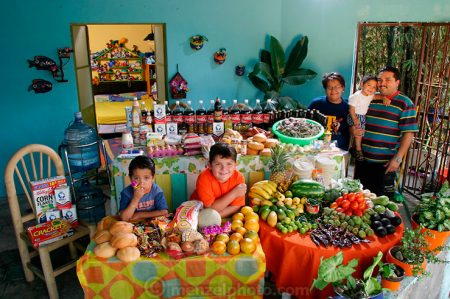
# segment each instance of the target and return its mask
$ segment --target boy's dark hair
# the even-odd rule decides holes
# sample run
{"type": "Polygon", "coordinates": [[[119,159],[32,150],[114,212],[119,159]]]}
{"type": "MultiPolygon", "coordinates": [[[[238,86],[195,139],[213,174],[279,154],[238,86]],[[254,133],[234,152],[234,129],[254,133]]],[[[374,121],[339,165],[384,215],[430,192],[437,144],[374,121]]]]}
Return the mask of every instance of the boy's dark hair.
{"type": "Polygon", "coordinates": [[[155,165],[152,159],[146,156],[137,156],[131,161],[128,170],[129,170],[129,174],[130,178],[132,176],[135,169],[149,169],[154,177],[155,173],[155,165]]]}
{"type": "Polygon", "coordinates": [[[378,78],[375,76],[371,74],[367,74],[369,75],[364,75],[361,81],[361,83],[362,85],[368,82],[368,81],[373,80],[377,82],[378,82],[378,78]]]}
{"type": "Polygon", "coordinates": [[[327,89],[327,85],[329,81],[333,80],[337,80],[341,84],[344,89],[345,87],[345,80],[342,75],[336,72],[333,72],[329,73],[325,73],[322,78],[322,84],[324,89],[327,89]]]}
{"type": "Polygon", "coordinates": [[[223,158],[230,158],[234,160],[235,161],[237,161],[237,153],[234,147],[233,147],[226,143],[219,142],[211,146],[209,154],[209,162],[212,163],[217,155],[223,158]]]}
{"type": "Polygon", "coordinates": [[[396,80],[400,80],[400,73],[398,69],[394,67],[390,66],[385,66],[385,67],[379,70],[378,75],[383,72],[389,71],[387,72],[392,72],[395,79],[396,80]]]}

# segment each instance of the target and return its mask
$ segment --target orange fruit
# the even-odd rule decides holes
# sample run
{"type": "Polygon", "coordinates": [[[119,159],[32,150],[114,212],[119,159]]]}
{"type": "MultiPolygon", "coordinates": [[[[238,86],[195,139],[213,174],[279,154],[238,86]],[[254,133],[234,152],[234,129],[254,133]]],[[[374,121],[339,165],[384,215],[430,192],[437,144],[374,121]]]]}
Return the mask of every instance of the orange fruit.
{"type": "Polygon", "coordinates": [[[216,255],[220,255],[224,254],[227,248],[227,246],[225,242],[221,241],[216,241],[212,244],[211,249],[216,255]]]}
{"type": "Polygon", "coordinates": [[[259,239],[258,233],[252,230],[248,230],[243,236],[243,238],[247,238],[252,239],[255,243],[256,244],[258,243],[259,239]]]}
{"type": "Polygon", "coordinates": [[[252,239],[248,238],[243,238],[239,243],[241,252],[249,254],[253,253],[256,249],[256,245],[254,241],[252,239]]]}
{"type": "Polygon", "coordinates": [[[232,255],[236,255],[240,253],[240,245],[238,241],[234,240],[230,240],[227,244],[227,252],[232,255]]]}
{"type": "Polygon", "coordinates": [[[240,220],[233,220],[231,224],[231,230],[233,231],[237,231],[235,230],[239,227],[242,227],[243,226],[243,222],[240,220]]]}
{"type": "Polygon", "coordinates": [[[247,221],[245,221],[244,227],[248,230],[249,230],[253,231],[258,232],[260,227],[259,226],[259,221],[255,219],[251,219],[247,221]]]}
{"type": "Polygon", "coordinates": [[[234,233],[230,236],[230,241],[233,240],[238,241],[238,242],[243,239],[243,235],[239,233],[236,232],[234,233]]]}
{"type": "Polygon", "coordinates": [[[259,220],[259,216],[258,214],[254,212],[249,212],[251,213],[247,213],[245,216],[244,220],[247,221],[252,219],[259,220]]]}
{"type": "Polygon", "coordinates": [[[247,230],[246,228],[242,227],[238,227],[235,232],[240,233],[242,235],[244,235],[247,230]]]}
{"type": "Polygon", "coordinates": [[[252,207],[248,206],[243,206],[240,210],[241,213],[245,215],[248,213],[253,212],[253,211],[252,207]]]}
{"type": "Polygon", "coordinates": [[[243,214],[239,212],[235,213],[232,217],[233,222],[235,220],[242,220],[240,221],[244,220],[244,214],[243,214]]]}
{"type": "Polygon", "coordinates": [[[222,234],[218,234],[215,238],[215,241],[221,241],[225,243],[227,243],[228,242],[230,238],[229,238],[228,234],[224,233],[220,233],[222,234]]]}

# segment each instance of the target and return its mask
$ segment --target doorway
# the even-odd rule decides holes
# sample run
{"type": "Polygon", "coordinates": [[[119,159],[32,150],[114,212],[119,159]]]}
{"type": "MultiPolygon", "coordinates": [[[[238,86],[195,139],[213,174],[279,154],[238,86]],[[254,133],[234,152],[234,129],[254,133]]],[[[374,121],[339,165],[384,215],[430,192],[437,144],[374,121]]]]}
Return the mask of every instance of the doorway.
{"type": "Polygon", "coordinates": [[[124,132],[126,126],[126,116],[124,107],[131,106],[132,100],[136,97],[151,106],[154,100],[162,103],[166,98],[167,91],[166,82],[166,65],[165,24],[157,23],[147,24],[75,24],[71,26],[74,49],[75,64],[80,112],[82,110],[84,121],[97,128],[99,134],[111,134],[124,132]]]}

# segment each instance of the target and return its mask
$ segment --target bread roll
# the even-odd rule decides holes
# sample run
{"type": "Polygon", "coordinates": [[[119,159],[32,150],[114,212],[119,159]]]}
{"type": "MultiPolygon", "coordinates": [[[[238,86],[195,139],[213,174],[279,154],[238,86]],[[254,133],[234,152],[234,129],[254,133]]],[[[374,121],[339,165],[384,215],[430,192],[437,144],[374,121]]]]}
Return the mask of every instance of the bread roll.
{"type": "Polygon", "coordinates": [[[116,234],[120,232],[131,233],[133,230],[134,225],[128,222],[124,221],[118,221],[114,223],[113,223],[110,228],[109,230],[112,235],[116,234]]]}
{"type": "Polygon", "coordinates": [[[101,231],[97,231],[94,236],[94,241],[98,244],[100,244],[108,241],[111,239],[111,235],[109,231],[107,230],[99,230],[101,231]]]}
{"type": "Polygon", "coordinates": [[[256,142],[263,143],[265,143],[267,139],[267,136],[266,135],[262,133],[258,133],[253,136],[253,140],[256,142]]]}
{"type": "Polygon", "coordinates": [[[120,232],[112,236],[110,241],[111,245],[112,246],[116,248],[122,248],[132,246],[136,246],[137,244],[137,236],[132,233],[126,233],[120,232]]]}
{"type": "Polygon", "coordinates": [[[276,146],[279,142],[277,139],[272,138],[268,138],[264,144],[265,148],[272,148],[276,146]]]}
{"type": "Polygon", "coordinates": [[[271,150],[270,148],[265,148],[259,152],[259,155],[262,156],[270,156],[272,155],[271,150]]]}
{"type": "Polygon", "coordinates": [[[264,144],[257,142],[253,141],[248,143],[248,148],[251,149],[259,151],[260,150],[264,149],[264,144]]]}
{"type": "Polygon", "coordinates": [[[252,149],[248,148],[247,151],[247,155],[258,155],[259,151],[257,150],[252,149]]]}
{"type": "Polygon", "coordinates": [[[138,248],[134,247],[124,247],[126,248],[119,249],[117,252],[117,256],[121,261],[126,262],[131,262],[137,260],[140,256],[140,252],[138,248]]]}
{"type": "Polygon", "coordinates": [[[97,225],[97,231],[104,230],[108,230],[111,226],[113,224],[118,221],[117,219],[111,216],[105,216],[97,225]]]}
{"type": "Polygon", "coordinates": [[[96,245],[93,250],[93,251],[96,256],[103,258],[109,258],[114,256],[116,252],[117,249],[111,246],[112,245],[108,242],[107,242],[96,245]]]}

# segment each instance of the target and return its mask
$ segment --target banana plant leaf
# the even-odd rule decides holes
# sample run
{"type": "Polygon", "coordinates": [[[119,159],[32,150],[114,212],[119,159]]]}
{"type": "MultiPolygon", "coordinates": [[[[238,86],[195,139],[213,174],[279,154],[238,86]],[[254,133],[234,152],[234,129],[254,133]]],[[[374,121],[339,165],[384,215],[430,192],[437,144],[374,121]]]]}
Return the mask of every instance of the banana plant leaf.
{"type": "Polygon", "coordinates": [[[290,54],[286,64],[285,73],[290,73],[290,72],[295,70],[300,67],[307,55],[308,41],[308,40],[307,36],[303,36],[295,45],[290,54]]]}
{"type": "Polygon", "coordinates": [[[317,74],[317,73],[309,69],[305,69],[301,68],[300,69],[294,70],[285,75],[282,79],[286,84],[293,85],[300,85],[314,78],[317,74]]]}
{"type": "Polygon", "coordinates": [[[285,62],[284,51],[280,43],[275,37],[271,36],[270,41],[270,45],[271,61],[274,75],[278,78],[281,77],[284,71],[285,66],[285,62]]]}

